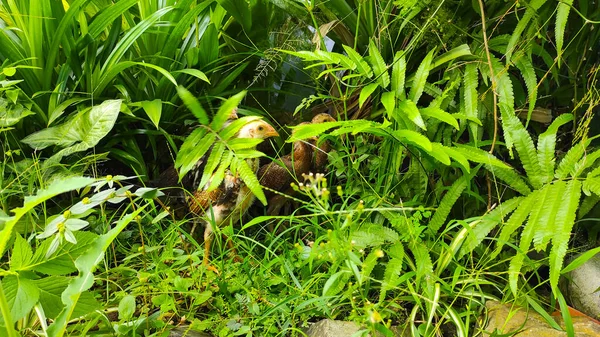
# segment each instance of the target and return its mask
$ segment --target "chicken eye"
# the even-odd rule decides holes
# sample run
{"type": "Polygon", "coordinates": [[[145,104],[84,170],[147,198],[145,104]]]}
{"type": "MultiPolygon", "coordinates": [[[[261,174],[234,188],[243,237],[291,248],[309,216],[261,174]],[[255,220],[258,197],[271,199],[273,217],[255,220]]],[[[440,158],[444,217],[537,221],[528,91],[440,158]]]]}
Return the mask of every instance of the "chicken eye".
{"type": "Polygon", "coordinates": [[[258,131],[263,131],[264,129],[264,127],[263,126],[259,126],[258,129],[258,131]]]}

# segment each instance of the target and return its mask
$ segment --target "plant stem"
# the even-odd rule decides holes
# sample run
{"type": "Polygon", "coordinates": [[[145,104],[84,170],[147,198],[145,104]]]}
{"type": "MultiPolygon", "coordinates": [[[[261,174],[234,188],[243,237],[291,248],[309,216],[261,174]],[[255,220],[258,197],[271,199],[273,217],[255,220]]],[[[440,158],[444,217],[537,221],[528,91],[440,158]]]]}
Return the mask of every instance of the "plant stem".
{"type": "Polygon", "coordinates": [[[9,306],[4,292],[2,284],[0,282],[0,310],[2,314],[2,316],[6,325],[6,330],[8,334],[8,336],[6,337],[17,337],[17,335],[15,331],[14,330],[13,324],[13,320],[11,315],[9,306]]]}

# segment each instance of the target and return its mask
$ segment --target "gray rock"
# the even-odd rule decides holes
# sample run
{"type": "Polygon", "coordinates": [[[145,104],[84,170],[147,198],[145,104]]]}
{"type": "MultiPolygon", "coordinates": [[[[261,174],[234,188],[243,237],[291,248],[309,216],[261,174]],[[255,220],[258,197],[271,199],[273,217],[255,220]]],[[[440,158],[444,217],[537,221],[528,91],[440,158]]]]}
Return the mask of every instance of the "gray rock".
{"type": "MultiPolygon", "coordinates": [[[[310,326],[310,327],[306,333],[308,337],[350,337],[358,331],[363,330],[360,326],[353,322],[342,321],[336,320],[324,319],[310,326]]],[[[399,327],[392,327],[391,329],[395,336],[411,336],[407,329],[403,334],[399,327]]],[[[377,337],[383,336],[380,333],[376,333],[377,337]]],[[[371,336],[369,333],[365,336],[371,336]]]]}
{"type": "Polygon", "coordinates": [[[597,254],[582,265],[569,273],[571,281],[569,282],[567,287],[570,301],[572,306],[576,309],[596,319],[600,318],[600,292],[596,290],[600,287],[600,254],[597,254]]]}
{"type": "MultiPolygon", "coordinates": [[[[503,304],[493,301],[488,301],[486,305],[488,312],[488,321],[485,327],[483,336],[493,336],[495,331],[501,334],[507,334],[514,333],[513,337],[566,337],[568,333],[553,328],[545,321],[543,317],[532,310],[529,310],[508,304],[503,304]]],[[[577,316],[572,318],[576,337],[593,337],[600,336],[600,325],[596,323],[587,317],[577,316]]],[[[559,318],[555,318],[560,326],[564,328],[563,321],[559,318]]]]}

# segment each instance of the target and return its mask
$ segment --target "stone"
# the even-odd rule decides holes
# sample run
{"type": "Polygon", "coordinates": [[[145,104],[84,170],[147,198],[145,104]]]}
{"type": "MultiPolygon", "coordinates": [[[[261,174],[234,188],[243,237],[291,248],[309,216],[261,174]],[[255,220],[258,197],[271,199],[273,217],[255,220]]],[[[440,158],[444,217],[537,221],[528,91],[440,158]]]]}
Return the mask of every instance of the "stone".
{"type": "MultiPolygon", "coordinates": [[[[355,323],[353,322],[325,319],[313,324],[312,324],[306,333],[307,337],[350,337],[357,332],[364,329],[355,323]]],[[[407,328],[403,333],[399,327],[392,327],[391,329],[395,336],[411,336],[407,328]]],[[[376,333],[376,337],[382,337],[381,333],[376,333]]],[[[371,336],[370,334],[365,336],[371,336]]]]}
{"type": "MultiPolygon", "coordinates": [[[[504,304],[494,301],[489,301],[485,304],[488,311],[488,321],[484,329],[483,336],[492,336],[496,330],[501,334],[515,333],[513,337],[566,337],[568,333],[553,328],[545,321],[543,317],[534,311],[508,304],[504,304]]],[[[572,318],[576,337],[593,337],[600,336],[600,324],[598,324],[588,317],[582,316],[573,316],[572,318]]],[[[562,321],[559,316],[556,320],[559,325],[564,328],[562,321]]]]}
{"type": "Polygon", "coordinates": [[[597,290],[600,288],[600,254],[597,254],[582,265],[569,273],[568,279],[570,279],[567,286],[568,297],[572,306],[576,309],[596,319],[600,318],[600,291],[597,290]]]}

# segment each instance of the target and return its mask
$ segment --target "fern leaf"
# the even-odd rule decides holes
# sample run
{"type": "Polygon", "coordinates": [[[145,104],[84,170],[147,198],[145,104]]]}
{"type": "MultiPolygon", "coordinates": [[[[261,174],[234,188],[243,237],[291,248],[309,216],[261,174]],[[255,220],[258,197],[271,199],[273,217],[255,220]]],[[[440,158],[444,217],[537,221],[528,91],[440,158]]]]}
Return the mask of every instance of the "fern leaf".
{"type": "Polygon", "coordinates": [[[552,239],[552,248],[550,252],[550,284],[554,292],[558,290],[558,284],[560,273],[562,269],[564,258],[567,251],[573,225],[575,221],[577,208],[578,207],[581,194],[581,182],[578,180],[570,180],[567,184],[563,198],[563,203],[561,204],[556,216],[554,235],[552,239]]]}
{"type": "Polygon", "coordinates": [[[537,190],[524,199],[523,199],[506,223],[502,228],[499,236],[497,241],[498,243],[496,248],[491,255],[490,259],[494,259],[502,250],[505,244],[509,242],[511,235],[522,225],[529,215],[534,204],[538,202],[538,198],[539,190],[537,190]]]}
{"type": "Polygon", "coordinates": [[[235,120],[227,126],[220,131],[219,132],[219,138],[223,141],[227,141],[236,135],[243,126],[251,122],[256,121],[261,119],[261,117],[255,116],[245,116],[235,120]]]}
{"type": "MultiPolygon", "coordinates": [[[[463,91],[464,95],[463,100],[464,98],[465,115],[467,116],[476,118],[478,115],[477,109],[478,105],[478,95],[477,91],[478,83],[478,78],[477,63],[470,63],[465,66],[464,77],[464,87],[463,91]]],[[[473,123],[468,122],[471,135],[471,142],[477,144],[478,137],[477,134],[478,130],[478,126],[473,123]]]]}
{"type": "MultiPolygon", "coordinates": [[[[202,138],[199,142],[192,145],[187,141],[191,138],[187,138],[185,144],[187,142],[188,146],[194,146],[190,151],[181,152],[176,155],[183,158],[180,162],[181,163],[179,173],[180,179],[186,175],[206,153],[214,143],[216,139],[216,135],[213,133],[209,133],[202,138]]],[[[177,163],[177,157],[175,162],[177,163]]],[[[183,144],[182,149],[183,151],[183,144]]]]}
{"type": "MultiPolygon", "coordinates": [[[[207,189],[209,191],[216,189],[222,182],[224,180],[225,174],[228,169],[232,163],[234,156],[232,151],[228,151],[222,160],[219,166],[215,172],[214,172],[210,178],[210,183],[207,189]]],[[[198,186],[199,189],[203,187],[198,186]]]]}
{"type": "Polygon", "coordinates": [[[455,161],[462,167],[464,168],[467,173],[470,173],[470,166],[468,161],[466,157],[455,149],[456,148],[444,146],[443,149],[449,157],[450,157],[455,161]]]}
{"type": "Polygon", "coordinates": [[[394,92],[388,92],[390,91],[382,93],[381,98],[381,102],[383,105],[386,111],[388,116],[391,116],[395,107],[396,100],[394,92]]]}
{"type": "Polygon", "coordinates": [[[599,196],[600,196],[600,178],[592,177],[588,177],[584,180],[583,185],[583,191],[584,191],[586,195],[590,195],[593,193],[599,196]]]}
{"type": "Polygon", "coordinates": [[[537,200],[539,201],[533,205],[538,207],[532,209],[527,223],[521,234],[519,245],[519,249],[516,254],[511,260],[509,267],[509,282],[511,289],[514,294],[517,294],[518,290],[518,277],[525,258],[531,244],[536,228],[539,223],[540,217],[542,214],[542,206],[545,205],[547,193],[550,185],[546,185],[541,189],[535,192],[539,194],[537,200]]]}
{"type": "Polygon", "coordinates": [[[585,154],[583,158],[575,165],[573,172],[573,177],[578,177],[589,168],[593,166],[600,157],[600,149],[589,154],[585,154]]]}
{"type": "Polygon", "coordinates": [[[214,145],[206,162],[203,174],[200,182],[199,187],[204,187],[208,182],[213,173],[217,168],[226,149],[225,143],[219,142],[214,145]]]}
{"type": "Polygon", "coordinates": [[[548,183],[553,179],[555,167],[555,153],[556,137],[559,127],[573,120],[573,114],[562,114],[553,121],[545,132],[540,135],[538,139],[538,158],[542,171],[543,178],[542,179],[542,183],[548,183]]]}
{"type": "Polygon", "coordinates": [[[563,181],[555,181],[550,187],[549,185],[545,203],[536,205],[536,207],[541,207],[541,213],[538,224],[535,227],[533,241],[534,248],[538,251],[544,251],[553,234],[555,229],[555,218],[559,208],[563,202],[562,198],[567,184],[563,181]]]}
{"type": "Polygon", "coordinates": [[[501,223],[503,223],[505,218],[521,203],[524,197],[516,197],[501,203],[494,209],[480,219],[478,224],[475,225],[469,233],[461,247],[461,248],[457,256],[459,258],[473,251],[486,238],[490,231],[501,223]]]}
{"type": "Polygon", "coordinates": [[[259,200],[265,205],[267,204],[267,200],[265,195],[259,182],[255,174],[244,159],[237,159],[237,171],[241,179],[250,190],[256,197],[259,200]]]}
{"type": "Polygon", "coordinates": [[[387,88],[390,83],[390,79],[386,64],[383,59],[375,43],[374,43],[372,39],[369,43],[369,59],[373,70],[375,75],[378,82],[382,88],[387,88]]]}
{"type": "Polygon", "coordinates": [[[529,23],[529,22],[536,14],[538,10],[547,0],[533,0],[528,3],[528,7],[515,28],[508,43],[506,53],[506,60],[508,64],[511,60],[511,57],[517,43],[520,39],[521,35],[529,23]]]}
{"type": "Polygon", "coordinates": [[[559,68],[561,65],[562,52],[563,46],[565,29],[570,10],[574,0],[565,0],[558,3],[557,8],[556,20],[555,27],[555,34],[557,54],[557,61],[559,68]]]}
{"type": "Polygon", "coordinates": [[[420,110],[421,115],[429,117],[435,118],[448,124],[452,126],[457,130],[459,130],[459,125],[457,120],[450,114],[437,107],[429,107],[421,109],[420,110]]]}
{"type": "Polygon", "coordinates": [[[517,151],[521,162],[533,187],[536,188],[540,188],[543,184],[543,180],[542,169],[539,161],[537,152],[530,134],[516,117],[513,117],[513,122],[505,122],[511,130],[509,131],[513,138],[515,148],[517,151]]]}
{"type": "Polygon", "coordinates": [[[464,190],[468,186],[469,180],[469,176],[463,176],[455,181],[447,192],[442,199],[434,215],[428,225],[429,230],[433,233],[437,233],[438,231],[445,222],[453,206],[456,202],[464,190]]]}
{"type": "Polygon", "coordinates": [[[600,166],[598,166],[587,174],[587,177],[596,177],[600,175],[600,166]]]}
{"type": "Polygon", "coordinates": [[[496,167],[507,169],[511,169],[511,167],[488,152],[472,146],[458,144],[454,149],[471,161],[478,163],[490,165],[496,167]]]}
{"type": "Polygon", "coordinates": [[[428,247],[421,242],[414,242],[408,246],[415,258],[416,274],[416,284],[419,285],[421,279],[425,278],[426,285],[425,288],[426,292],[430,291],[432,288],[434,280],[433,269],[433,265],[429,251],[428,247]]]}
{"type": "Polygon", "coordinates": [[[356,64],[356,70],[363,76],[369,78],[373,77],[373,71],[367,62],[352,48],[343,44],[343,47],[350,60],[356,64]]]}
{"type": "MultiPolygon", "coordinates": [[[[424,130],[426,130],[426,127],[415,101],[411,100],[403,100],[398,103],[398,110],[403,113],[407,115],[407,117],[419,127],[424,130]]],[[[395,114],[393,114],[392,117],[396,117],[395,120],[399,117],[395,114]]]]}
{"type": "Polygon", "coordinates": [[[405,93],[405,88],[406,66],[406,61],[404,51],[398,51],[395,55],[394,59],[394,63],[392,69],[392,76],[391,83],[392,87],[392,92],[394,92],[396,97],[401,100],[404,100],[406,96],[405,93]]]}
{"type": "Polygon", "coordinates": [[[239,105],[246,94],[246,91],[242,91],[237,94],[231,97],[224,102],[219,108],[210,125],[212,130],[220,130],[231,114],[238,105],[239,105]]]}
{"type": "Polygon", "coordinates": [[[469,47],[466,43],[452,49],[447,52],[440,55],[433,60],[432,63],[431,70],[438,67],[457,58],[464,56],[472,55],[469,47]]]}
{"type": "Polygon", "coordinates": [[[359,106],[361,109],[364,103],[379,86],[379,84],[377,83],[372,83],[368,85],[362,88],[362,89],[359,96],[359,106]]]}
{"type": "Polygon", "coordinates": [[[381,250],[378,248],[376,248],[371,250],[371,252],[367,256],[362,263],[361,268],[361,272],[359,280],[359,284],[369,279],[373,269],[377,263],[379,256],[381,256],[381,250]]]}
{"type": "Polygon", "coordinates": [[[515,61],[515,65],[519,70],[527,88],[528,94],[529,107],[528,112],[526,125],[528,125],[537,100],[537,95],[538,91],[537,86],[537,79],[534,67],[530,57],[530,55],[522,55],[515,61]]]}
{"type": "Polygon", "coordinates": [[[559,163],[554,176],[558,179],[563,179],[571,173],[572,175],[575,171],[577,162],[582,158],[585,152],[587,145],[585,140],[574,145],[566,154],[559,163]]]}
{"type": "Polygon", "coordinates": [[[404,253],[403,248],[401,244],[393,245],[399,248],[402,253],[398,256],[391,259],[387,262],[386,266],[379,296],[379,301],[381,302],[385,300],[387,291],[398,285],[397,282],[399,278],[399,274],[402,272],[404,265],[404,253]]]}
{"type": "Polygon", "coordinates": [[[510,169],[497,167],[487,164],[485,166],[488,171],[495,177],[507,183],[510,188],[518,192],[523,195],[528,195],[531,193],[531,189],[518,173],[514,169],[510,168],[510,169]]]}
{"type": "Polygon", "coordinates": [[[427,153],[436,159],[441,163],[445,165],[450,165],[451,163],[449,155],[446,152],[443,145],[439,143],[431,143],[432,145],[432,151],[431,151],[427,153]]]}
{"type": "Polygon", "coordinates": [[[409,95],[409,99],[413,102],[417,103],[423,92],[429,73],[433,56],[435,50],[431,50],[426,56],[419,66],[416,72],[411,88],[409,95]]]}
{"type": "Polygon", "coordinates": [[[206,112],[202,107],[194,95],[191,94],[186,88],[182,86],[178,86],[177,89],[178,94],[184,103],[192,113],[202,125],[208,125],[209,121],[208,116],[206,112]]]}
{"type": "Polygon", "coordinates": [[[593,195],[586,196],[579,207],[578,218],[581,219],[589,213],[596,205],[600,200],[600,195],[595,194],[593,195]]]}
{"type": "Polygon", "coordinates": [[[326,282],[323,289],[323,296],[334,296],[338,294],[344,288],[348,281],[351,275],[350,271],[342,270],[330,276],[326,282]]]}

